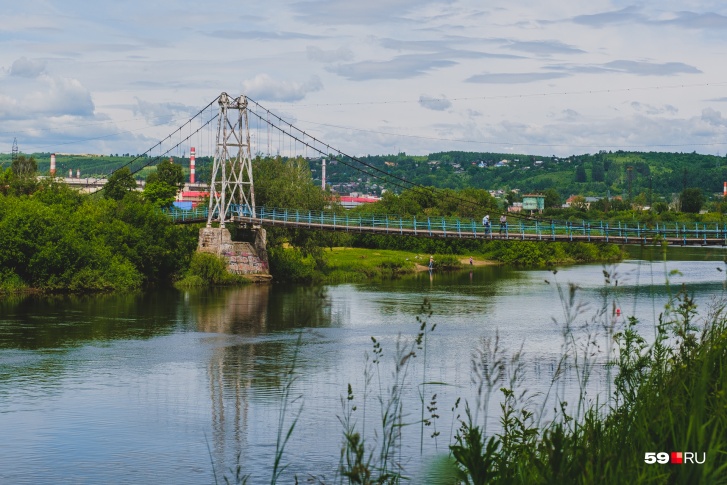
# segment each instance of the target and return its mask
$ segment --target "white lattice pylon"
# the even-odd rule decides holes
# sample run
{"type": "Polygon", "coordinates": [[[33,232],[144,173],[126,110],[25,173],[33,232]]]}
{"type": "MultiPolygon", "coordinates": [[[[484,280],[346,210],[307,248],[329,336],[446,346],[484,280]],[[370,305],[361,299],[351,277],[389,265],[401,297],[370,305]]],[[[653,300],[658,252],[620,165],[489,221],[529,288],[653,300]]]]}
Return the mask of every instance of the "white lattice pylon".
{"type": "Polygon", "coordinates": [[[212,170],[207,227],[211,227],[212,222],[217,221],[223,229],[227,221],[231,221],[235,213],[256,216],[249,129],[248,124],[248,99],[243,95],[233,99],[223,91],[218,100],[220,109],[219,113],[215,155],[212,170]]]}

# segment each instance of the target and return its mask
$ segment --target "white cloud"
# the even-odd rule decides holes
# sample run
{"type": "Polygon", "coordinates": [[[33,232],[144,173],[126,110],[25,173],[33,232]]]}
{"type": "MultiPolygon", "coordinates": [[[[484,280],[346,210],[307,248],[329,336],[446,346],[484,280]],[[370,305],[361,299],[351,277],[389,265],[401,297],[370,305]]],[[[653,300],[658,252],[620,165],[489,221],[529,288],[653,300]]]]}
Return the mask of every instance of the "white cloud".
{"type": "Polygon", "coordinates": [[[450,101],[443,95],[439,97],[433,97],[426,95],[421,95],[419,99],[419,105],[427,109],[438,111],[443,111],[449,109],[452,105],[451,101],[450,101]]]}
{"type": "Polygon", "coordinates": [[[140,114],[151,124],[158,124],[166,122],[170,122],[175,119],[181,119],[184,121],[199,110],[196,108],[179,103],[171,102],[155,103],[140,99],[135,96],[136,104],[133,108],[134,114],[140,114]]]}
{"type": "Polygon", "coordinates": [[[290,81],[283,81],[277,80],[266,74],[259,74],[253,79],[244,81],[242,84],[243,93],[257,101],[293,102],[303,100],[309,93],[320,91],[323,87],[321,80],[316,76],[312,76],[309,80],[304,82],[290,81]]]}
{"type": "Polygon", "coordinates": [[[532,83],[546,80],[562,78],[570,74],[553,72],[530,72],[528,73],[487,73],[471,76],[465,81],[472,83],[495,84],[511,84],[532,83]]]}
{"type": "Polygon", "coordinates": [[[29,78],[35,78],[45,72],[46,63],[41,61],[31,60],[23,56],[15,61],[12,65],[10,71],[10,76],[15,76],[29,78]]]}
{"type": "Polygon", "coordinates": [[[354,56],[352,50],[346,47],[340,47],[334,50],[324,50],[316,46],[307,46],[306,49],[308,59],[313,61],[325,63],[332,63],[352,60],[354,56]]]}
{"type": "Polygon", "coordinates": [[[723,126],[727,126],[727,120],[721,116],[721,112],[708,107],[702,111],[701,120],[709,124],[710,125],[719,127],[723,126]]]}
{"type": "MultiPolygon", "coordinates": [[[[0,96],[0,118],[14,120],[64,116],[89,117],[94,116],[95,106],[90,93],[78,80],[66,78],[56,78],[46,75],[42,75],[37,79],[22,88],[28,88],[21,97],[7,96],[0,96]]],[[[18,87],[15,87],[14,91],[18,91],[18,87]]]]}
{"type": "Polygon", "coordinates": [[[22,139],[47,143],[74,142],[65,151],[92,152],[112,147],[115,152],[140,152],[149,147],[150,137],[163,138],[179,126],[154,127],[158,122],[186,118],[221,92],[244,93],[276,110],[316,124],[323,140],[351,153],[384,153],[391,150],[421,153],[446,149],[503,149],[508,146],[525,153],[593,151],[588,147],[684,145],[676,150],[699,150],[700,142],[726,144],[724,118],[715,108],[725,106],[724,86],[727,70],[719,49],[727,40],[727,4],[716,0],[646,0],[638,4],[617,0],[570,1],[384,0],[349,2],[334,0],[278,0],[256,4],[254,12],[238,1],[220,0],[214,3],[128,0],[123,6],[68,0],[60,7],[50,2],[42,13],[27,2],[12,2],[0,32],[0,146],[12,144],[12,131],[24,130],[22,139]],[[488,145],[440,140],[436,138],[475,140],[511,139],[511,145],[488,145]],[[356,127],[366,131],[322,130],[323,125],[356,127]]]}

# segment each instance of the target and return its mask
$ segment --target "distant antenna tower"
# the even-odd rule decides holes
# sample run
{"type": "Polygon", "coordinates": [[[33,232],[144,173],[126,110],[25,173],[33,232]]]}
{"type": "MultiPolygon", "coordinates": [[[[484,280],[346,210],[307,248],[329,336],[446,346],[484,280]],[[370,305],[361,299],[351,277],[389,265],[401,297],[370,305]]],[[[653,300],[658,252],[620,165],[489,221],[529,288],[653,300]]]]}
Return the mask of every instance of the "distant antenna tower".
{"type": "Polygon", "coordinates": [[[15,161],[18,155],[18,149],[17,140],[15,137],[12,145],[11,160],[14,161],[15,161]]]}
{"type": "Polygon", "coordinates": [[[221,93],[218,102],[220,109],[218,120],[217,140],[210,184],[209,210],[207,223],[207,227],[211,227],[213,220],[218,221],[222,229],[232,216],[229,212],[232,205],[237,205],[241,211],[246,211],[254,217],[256,213],[252,169],[252,163],[248,122],[248,99],[243,95],[233,99],[226,93],[221,93]]]}

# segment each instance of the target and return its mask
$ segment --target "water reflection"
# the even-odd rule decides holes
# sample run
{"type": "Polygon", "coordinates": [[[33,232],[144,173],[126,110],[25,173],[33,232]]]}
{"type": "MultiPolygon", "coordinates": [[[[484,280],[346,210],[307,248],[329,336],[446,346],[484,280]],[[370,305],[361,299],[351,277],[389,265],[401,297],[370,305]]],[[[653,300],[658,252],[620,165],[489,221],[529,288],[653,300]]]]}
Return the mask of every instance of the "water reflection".
{"type": "MultiPolygon", "coordinates": [[[[0,482],[62,482],[114,482],[123,476],[136,483],[154,482],[161,476],[171,483],[213,483],[208,444],[218,472],[228,474],[239,452],[246,473],[253,473],[252,483],[269,482],[286,374],[295,354],[298,360],[294,396],[304,395],[306,405],[283,461],[293,474],[335,473],[340,450],[339,399],[350,382],[359,400],[364,388],[365,352],[371,352],[374,335],[386,350],[380,373],[387,380],[398,335],[411,340],[420,328],[415,318],[425,297],[431,301],[437,328],[429,340],[427,380],[449,384],[427,390],[438,393],[444,424],[457,397],[474,401],[470,381],[470,357],[480,338],[498,335],[510,355],[525,344],[526,390],[547,393],[564,342],[557,322],[564,320],[556,286],[576,282],[590,313],[615,300],[626,315],[638,314],[640,331],[647,336],[669,294],[661,274],[668,276],[674,292],[684,283],[702,301],[722,294],[726,274],[715,269],[721,261],[674,263],[627,262],[607,270],[620,284],[605,291],[602,265],[563,268],[556,275],[546,270],[524,271],[500,267],[479,267],[455,273],[424,272],[401,280],[319,288],[256,286],[189,292],[168,291],[87,297],[19,298],[0,301],[0,427],[7,442],[15,443],[0,454],[0,482]],[[34,465],[40,461],[48,465],[41,473],[34,465]]],[[[602,366],[597,368],[588,395],[605,390],[608,379],[602,366]]],[[[417,386],[406,387],[405,406],[417,415],[420,404],[417,386]]],[[[563,375],[563,388],[578,385],[578,376],[570,370],[563,375]]],[[[415,469],[420,444],[416,435],[413,459],[409,469],[415,469]]],[[[378,409],[377,394],[369,394],[369,410],[378,409]]],[[[419,357],[411,360],[419,372],[424,364],[419,357]]],[[[493,413],[491,426],[496,428],[498,416],[493,413]]]]}
{"type": "Polygon", "coordinates": [[[178,319],[168,318],[176,313],[179,297],[176,291],[156,291],[158,292],[119,293],[103,295],[31,295],[0,298],[0,348],[9,348],[35,350],[78,346],[91,341],[109,341],[119,339],[145,339],[172,332],[174,325],[185,321],[185,315],[178,315],[178,319]]]}
{"type": "MultiPolygon", "coordinates": [[[[220,340],[212,352],[206,367],[208,377],[211,412],[211,445],[216,462],[224,469],[234,465],[230,460],[239,455],[248,460],[245,452],[249,444],[251,407],[255,401],[263,401],[273,408],[279,405],[279,398],[287,381],[292,358],[298,350],[291,330],[302,329],[306,341],[319,338],[312,329],[328,328],[341,322],[332,316],[330,300],[325,290],[317,288],[252,285],[247,287],[218,289],[184,293],[184,305],[192,309],[196,322],[196,329],[201,332],[221,334],[233,337],[220,340]]],[[[301,360],[296,371],[301,373],[310,372],[316,365],[313,359],[301,360]]]]}

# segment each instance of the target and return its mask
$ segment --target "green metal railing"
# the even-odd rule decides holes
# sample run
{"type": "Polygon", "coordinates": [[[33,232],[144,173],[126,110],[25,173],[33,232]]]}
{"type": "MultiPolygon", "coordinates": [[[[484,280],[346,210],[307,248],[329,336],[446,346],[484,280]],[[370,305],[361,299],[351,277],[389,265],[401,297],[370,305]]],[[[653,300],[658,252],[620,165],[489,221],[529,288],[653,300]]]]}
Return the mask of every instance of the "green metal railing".
{"type": "MultiPolygon", "coordinates": [[[[577,241],[597,241],[627,243],[639,243],[662,239],[674,244],[696,244],[727,245],[727,224],[687,223],[656,223],[652,224],[605,221],[587,221],[571,222],[530,219],[520,219],[508,223],[501,229],[498,223],[493,224],[488,230],[475,220],[446,217],[414,217],[406,218],[395,215],[358,215],[321,211],[306,211],[293,209],[258,207],[254,217],[247,208],[232,205],[229,215],[239,222],[248,222],[263,225],[281,225],[341,231],[369,232],[430,237],[443,237],[577,241]]],[[[176,222],[207,221],[207,208],[186,211],[176,208],[165,211],[176,222]]]]}

